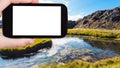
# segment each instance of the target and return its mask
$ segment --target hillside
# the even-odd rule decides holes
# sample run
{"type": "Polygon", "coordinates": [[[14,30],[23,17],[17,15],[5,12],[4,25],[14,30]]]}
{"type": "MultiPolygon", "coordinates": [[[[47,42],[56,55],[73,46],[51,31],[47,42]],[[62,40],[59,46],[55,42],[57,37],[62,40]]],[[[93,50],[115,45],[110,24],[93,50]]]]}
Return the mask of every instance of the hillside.
{"type": "Polygon", "coordinates": [[[97,11],[93,13],[90,15],[86,16],[82,19],[80,19],[75,22],[77,22],[77,26],[76,24],[75,28],[92,28],[96,29],[97,28],[112,29],[120,29],[120,6],[113,9],[105,10],[103,10],[97,11]]]}
{"type": "Polygon", "coordinates": [[[75,27],[76,26],[76,22],[71,20],[69,20],[68,23],[68,28],[70,29],[75,27]]]}

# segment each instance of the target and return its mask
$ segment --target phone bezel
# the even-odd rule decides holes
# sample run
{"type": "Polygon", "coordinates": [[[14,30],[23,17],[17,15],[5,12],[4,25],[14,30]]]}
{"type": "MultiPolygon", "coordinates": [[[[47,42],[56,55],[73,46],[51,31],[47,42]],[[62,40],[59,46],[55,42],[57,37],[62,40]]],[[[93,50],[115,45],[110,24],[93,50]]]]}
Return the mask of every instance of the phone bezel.
{"type": "Polygon", "coordinates": [[[60,38],[64,37],[67,33],[67,26],[68,20],[67,7],[65,5],[61,4],[50,4],[43,3],[39,4],[12,4],[7,7],[3,12],[2,23],[3,21],[3,35],[7,37],[14,38],[60,38]],[[16,36],[11,33],[13,33],[12,29],[13,31],[12,27],[13,28],[12,26],[13,22],[12,23],[13,18],[12,20],[13,16],[12,17],[13,13],[13,6],[60,6],[61,8],[61,35],[60,36],[56,36],[55,34],[55,36],[51,35],[47,36],[49,35],[45,36],[47,35],[26,35],[28,36],[24,35],[26,36],[20,35],[16,35],[16,36]]]}

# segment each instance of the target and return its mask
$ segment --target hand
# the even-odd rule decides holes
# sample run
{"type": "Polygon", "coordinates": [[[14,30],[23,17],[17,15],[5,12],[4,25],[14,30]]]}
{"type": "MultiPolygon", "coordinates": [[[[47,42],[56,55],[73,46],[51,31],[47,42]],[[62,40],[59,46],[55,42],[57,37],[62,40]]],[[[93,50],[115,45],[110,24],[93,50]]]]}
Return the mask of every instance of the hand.
{"type": "Polygon", "coordinates": [[[0,0],[0,12],[2,12],[9,4],[14,3],[38,3],[38,0],[0,0]]]}
{"type": "MultiPolygon", "coordinates": [[[[0,48],[16,48],[28,45],[29,44],[33,44],[34,42],[34,40],[32,39],[15,39],[4,37],[1,33],[0,35],[0,48]]],[[[2,14],[2,12],[9,4],[14,3],[38,3],[38,0],[0,0],[0,14],[2,14]]]]}

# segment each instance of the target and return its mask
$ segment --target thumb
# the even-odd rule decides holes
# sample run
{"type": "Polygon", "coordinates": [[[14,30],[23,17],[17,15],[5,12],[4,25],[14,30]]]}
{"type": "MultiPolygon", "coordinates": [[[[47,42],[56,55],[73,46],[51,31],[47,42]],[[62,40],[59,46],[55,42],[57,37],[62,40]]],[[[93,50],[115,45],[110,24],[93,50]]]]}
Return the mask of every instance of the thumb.
{"type": "Polygon", "coordinates": [[[38,3],[40,1],[38,0],[32,0],[32,3],[38,3]]]}
{"type": "Polygon", "coordinates": [[[0,0],[0,15],[4,9],[11,3],[10,0],[0,0]]]}

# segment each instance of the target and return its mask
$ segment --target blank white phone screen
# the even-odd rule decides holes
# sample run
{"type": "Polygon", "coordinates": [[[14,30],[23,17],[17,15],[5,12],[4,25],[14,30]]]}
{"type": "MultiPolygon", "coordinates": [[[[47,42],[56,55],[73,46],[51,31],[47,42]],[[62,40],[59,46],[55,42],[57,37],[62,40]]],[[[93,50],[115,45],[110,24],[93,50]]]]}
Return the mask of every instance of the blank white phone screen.
{"type": "Polygon", "coordinates": [[[13,21],[12,32],[13,36],[20,36],[18,35],[22,36],[21,35],[25,36],[29,35],[36,36],[40,35],[41,36],[61,36],[61,7],[59,6],[13,6],[13,21]]]}

